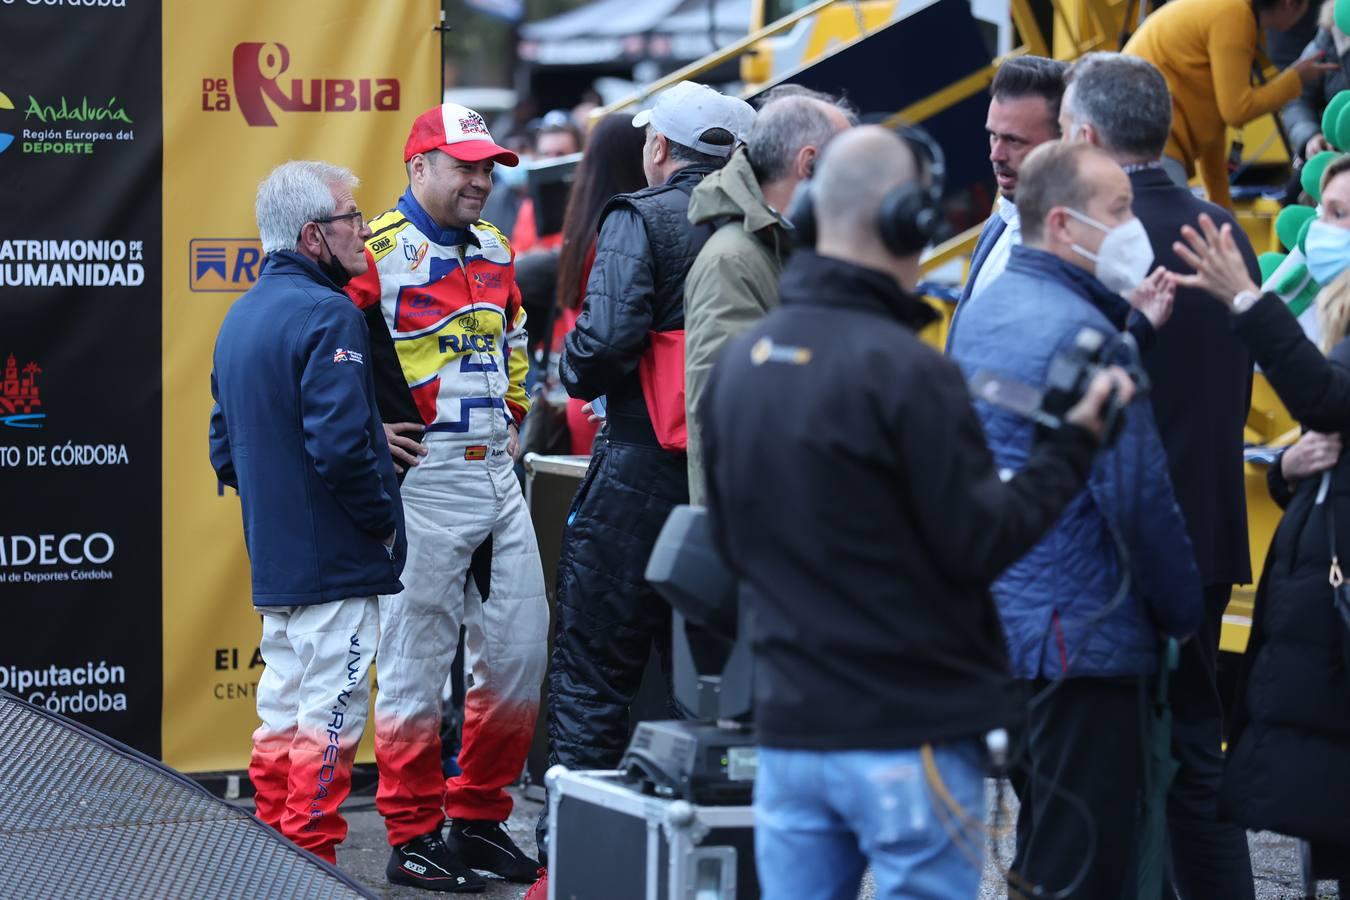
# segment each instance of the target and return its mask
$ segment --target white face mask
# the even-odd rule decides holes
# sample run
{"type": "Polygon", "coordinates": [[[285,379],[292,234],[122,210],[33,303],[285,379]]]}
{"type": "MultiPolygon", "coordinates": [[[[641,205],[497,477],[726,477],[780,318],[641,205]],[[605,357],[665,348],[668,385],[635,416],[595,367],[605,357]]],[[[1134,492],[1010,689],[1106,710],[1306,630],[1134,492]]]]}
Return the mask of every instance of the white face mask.
{"type": "Polygon", "coordinates": [[[1154,259],[1154,253],[1143,223],[1137,218],[1114,228],[1110,228],[1071,208],[1064,208],[1067,213],[1082,222],[1107,234],[1096,254],[1075,243],[1070,246],[1073,250],[1096,264],[1096,277],[1109,289],[1123,295],[1137,288],[1148,275],[1154,259]]]}

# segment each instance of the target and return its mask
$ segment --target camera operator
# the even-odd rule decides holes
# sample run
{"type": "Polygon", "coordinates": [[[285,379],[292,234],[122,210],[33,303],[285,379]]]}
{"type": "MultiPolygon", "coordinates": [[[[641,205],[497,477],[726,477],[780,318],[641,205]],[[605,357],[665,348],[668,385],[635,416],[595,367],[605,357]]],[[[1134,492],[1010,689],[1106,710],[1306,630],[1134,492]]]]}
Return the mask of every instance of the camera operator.
{"type": "Polygon", "coordinates": [[[985,445],[961,372],[915,336],[936,314],[913,294],[922,242],[897,240],[881,218],[915,206],[896,202],[901,192],[919,191],[915,156],[898,136],[877,126],[839,134],[826,149],[813,184],[819,231],[817,249],[794,253],[782,276],[782,307],[730,343],[715,366],[703,408],[708,501],[719,548],[747,588],[755,659],[755,707],[761,747],[755,799],[757,865],[765,900],[856,897],[864,866],[871,865],[879,897],[977,895],[983,839],[968,829],[983,821],[985,766],[980,737],[1017,717],[1016,697],[989,582],[1041,536],[1085,483],[1102,425],[1100,412],[1113,387],[1127,404],[1134,387],[1118,369],[1101,373],[1017,475],[1003,482],[985,445]]]}
{"type": "MultiPolygon", "coordinates": [[[[1166,456],[1148,405],[1140,403],[1126,413],[1120,440],[1095,466],[1086,485],[1043,541],[1001,575],[993,588],[1012,658],[1013,674],[1041,694],[1028,707],[1028,769],[1013,772],[1020,804],[1014,872],[1029,882],[1060,890],[1076,883],[1075,897],[1118,896],[1127,879],[1143,770],[1141,744],[1147,737],[1141,714],[1147,677],[1158,669],[1159,629],[1179,638],[1191,634],[1202,621],[1202,591],[1194,553],[1168,477],[1166,456]],[[1091,815],[1090,829],[1064,795],[1081,798],[1091,815]]],[[[1147,275],[1154,254],[1142,223],[1133,215],[1130,179],[1104,151],[1084,143],[1054,142],[1033,150],[1022,170],[1018,191],[1024,243],[1014,249],[1007,269],[984,292],[965,305],[949,351],[968,376],[985,367],[1031,384],[1044,383],[1053,358],[1085,328],[1119,337],[1132,310],[1122,291],[1147,308],[1167,307],[1170,280],[1165,269],[1147,275]]],[[[1020,469],[1033,447],[1034,425],[1025,418],[980,404],[980,419],[999,466],[1020,469]]]]}

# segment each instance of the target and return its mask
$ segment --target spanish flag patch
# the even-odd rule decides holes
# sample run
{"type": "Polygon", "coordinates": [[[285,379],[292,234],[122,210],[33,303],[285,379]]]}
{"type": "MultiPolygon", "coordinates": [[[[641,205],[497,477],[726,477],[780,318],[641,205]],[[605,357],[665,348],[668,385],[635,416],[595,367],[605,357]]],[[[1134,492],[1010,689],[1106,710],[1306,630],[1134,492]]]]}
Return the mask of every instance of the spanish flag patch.
{"type": "Polygon", "coordinates": [[[474,445],[466,448],[464,455],[464,460],[477,461],[486,460],[488,449],[487,445],[474,445]]]}

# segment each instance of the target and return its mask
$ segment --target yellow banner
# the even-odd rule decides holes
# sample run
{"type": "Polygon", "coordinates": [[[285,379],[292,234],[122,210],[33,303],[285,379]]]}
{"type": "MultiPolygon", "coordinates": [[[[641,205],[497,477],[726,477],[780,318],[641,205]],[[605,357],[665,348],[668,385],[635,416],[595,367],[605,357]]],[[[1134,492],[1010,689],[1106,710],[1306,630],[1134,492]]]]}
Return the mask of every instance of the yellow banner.
{"type": "MultiPolygon", "coordinates": [[[[227,308],[255,279],[261,258],[254,215],[256,186],[274,166],[291,159],[317,159],[348,167],[363,180],[355,195],[368,218],[391,206],[406,185],[401,149],[414,116],[439,102],[439,0],[395,0],[379,4],[349,0],[298,0],[288,3],[221,3],[216,0],[176,0],[163,5],[164,178],[163,330],[163,760],[177,769],[194,772],[240,769],[247,767],[261,660],[256,656],[261,624],[252,609],[248,559],[244,548],[238,498],[230,488],[220,489],[208,462],[209,375],[215,338],[227,308]]],[[[370,728],[360,758],[370,760],[370,728]]]]}

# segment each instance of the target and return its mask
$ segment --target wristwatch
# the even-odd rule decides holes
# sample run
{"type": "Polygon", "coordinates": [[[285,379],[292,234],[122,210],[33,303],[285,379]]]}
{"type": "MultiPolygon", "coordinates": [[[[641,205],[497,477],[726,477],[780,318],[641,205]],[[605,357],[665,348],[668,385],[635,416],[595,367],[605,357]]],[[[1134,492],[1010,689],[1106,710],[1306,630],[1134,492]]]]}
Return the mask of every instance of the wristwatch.
{"type": "Polygon", "coordinates": [[[1232,305],[1232,309],[1235,314],[1239,314],[1246,311],[1260,299],[1262,295],[1258,292],[1249,290],[1243,290],[1234,297],[1232,305]]]}

